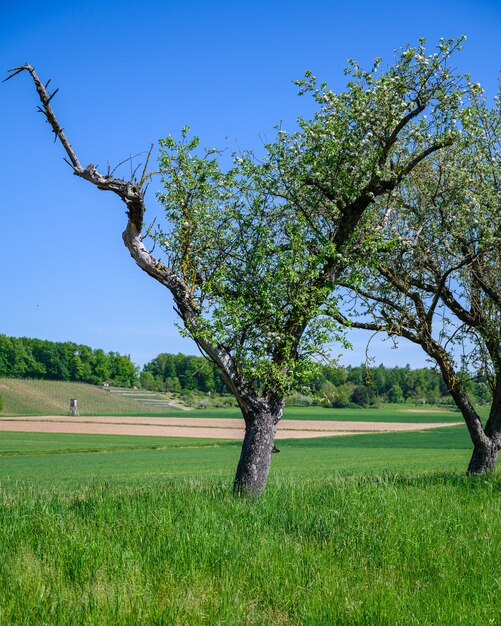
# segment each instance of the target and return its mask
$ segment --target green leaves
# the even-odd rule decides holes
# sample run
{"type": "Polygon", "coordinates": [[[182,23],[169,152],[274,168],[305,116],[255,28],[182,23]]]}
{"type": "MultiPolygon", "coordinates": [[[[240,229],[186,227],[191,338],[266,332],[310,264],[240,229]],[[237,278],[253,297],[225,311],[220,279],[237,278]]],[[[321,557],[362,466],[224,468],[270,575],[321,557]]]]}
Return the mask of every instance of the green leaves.
{"type": "Polygon", "coordinates": [[[213,344],[223,346],[232,354],[239,369],[247,378],[278,389],[290,389],[301,370],[298,364],[329,339],[332,320],[321,319],[320,307],[325,299],[325,286],[315,283],[332,246],[319,246],[307,220],[295,211],[295,207],[277,194],[274,155],[275,146],[270,146],[267,159],[259,163],[251,154],[233,155],[234,166],[223,172],[213,151],[194,152],[199,142],[184,134],[177,144],[172,138],[162,141],[161,166],[165,190],[158,197],[164,206],[168,228],[156,231],[155,238],[168,256],[170,266],[182,277],[189,288],[201,320],[197,328],[185,328],[188,334],[202,336],[213,344]]]}
{"type": "MultiPolygon", "coordinates": [[[[240,374],[263,389],[282,394],[302,380],[314,357],[322,354],[331,339],[344,340],[330,313],[338,307],[331,293],[346,268],[372,264],[379,254],[392,249],[395,237],[383,236],[379,227],[380,213],[378,208],[418,165],[458,135],[456,127],[462,82],[447,68],[450,55],[460,47],[461,40],[441,41],[437,52],[426,57],[423,41],[416,47],[403,49],[391,67],[380,73],[381,59],[377,57],[370,71],[364,71],[352,60],[347,71],[349,79],[344,92],[335,93],[308,71],[297,83],[300,94],[311,94],[318,108],[311,120],[299,119],[299,129],[290,134],[281,128],[259,158],[251,152],[233,153],[230,160],[215,148],[203,150],[197,137],[190,137],[188,127],[183,128],[179,142],[170,136],[161,142],[160,168],[164,189],[157,197],[165,208],[166,224],[153,235],[166,254],[168,266],[181,277],[189,292],[198,321],[185,322],[185,333],[226,349],[240,374]]],[[[346,274],[353,284],[360,284],[362,270],[346,274]]]]}
{"type": "Polygon", "coordinates": [[[336,95],[324,84],[318,87],[315,77],[309,72],[297,83],[301,94],[311,93],[319,108],[312,120],[300,120],[301,131],[289,139],[289,151],[297,155],[294,177],[312,176],[318,188],[324,188],[332,202],[348,202],[360,196],[370,185],[374,194],[384,193],[386,185],[379,192],[377,183],[393,182],[406,173],[414,158],[445,140],[449,141],[455,133],[454,119],[460,102],[461,82],[448,68],[448,60],[451,54],[460,47],[461,39],[442,41],[436,53],[426,56],[423,44],[401,51],[394,64],[378,77],[381,59],[377,58],[370,72],[362,70],[356,62],[350,61],[346,73],[350,78],[346,91],[336,95]]]}
{"type": "Polygon", "coordinates": [[[356,305],[351,312],[352,320],[371,319],[381,328],[395,335],[406,336],[442,358],[469,372],[484,372],[493,388],[501,375],[501,295],[499,291],[499,278],[501,274],[501,109],[497,101],[493,107],[484,100],[480,87],[469,80],[467,89],[461,96],[464,101],[463,108],[457,112],[458,128],[455,142],[421,162],[385,203],[377,201],[372,214],[379,227],[376,231],[376,242],[367,232],[362,247],[365,258],[372,258],[375,262],[350,268],[352,286],[358,292],[356,305]]]}

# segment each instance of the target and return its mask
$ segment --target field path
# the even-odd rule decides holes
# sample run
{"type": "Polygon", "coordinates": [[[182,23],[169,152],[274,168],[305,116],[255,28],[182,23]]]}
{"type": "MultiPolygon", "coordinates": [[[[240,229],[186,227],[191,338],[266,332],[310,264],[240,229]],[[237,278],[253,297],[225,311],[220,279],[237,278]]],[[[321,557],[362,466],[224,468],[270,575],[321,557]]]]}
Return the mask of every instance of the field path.
{"type": "MultiPolygon", "coordinates": [[[[157,436],[224,439],[241,440],[244,434],[244,428],[242,419],[179,417],[165,418],[159,417],[107,416],[85,416],[75,417],[53,416],[33,416],[0,418],[0,431],[37,432],[89,434],[157,436]]],[[[445,423],[406,423],[345,421],[283,420],[278,425],[277,439],[289,439],[323,437],[382,432],[414,431],[453,426],[463,422],[445,423]]]]}

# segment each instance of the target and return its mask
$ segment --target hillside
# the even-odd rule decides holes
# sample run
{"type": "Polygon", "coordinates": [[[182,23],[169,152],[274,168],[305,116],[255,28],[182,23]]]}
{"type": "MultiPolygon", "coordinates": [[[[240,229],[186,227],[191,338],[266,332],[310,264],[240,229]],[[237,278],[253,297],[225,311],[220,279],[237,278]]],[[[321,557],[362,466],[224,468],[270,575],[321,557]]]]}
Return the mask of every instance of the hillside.
{"type": "Polygon", "coordinates": [[[159,413],[174,409],[187,408],[169,394],[152,392],[144,390],[113,388],[105,389],[101,387],[83,383],[36,380],[0,378],[0,394],[3,398],[3,409],[0,415],[10,415],[14,414],[27,415],[64,415],[68,413],[70,399],[77,398],[81,415],[102,414],[124,414],[159,413]]]}

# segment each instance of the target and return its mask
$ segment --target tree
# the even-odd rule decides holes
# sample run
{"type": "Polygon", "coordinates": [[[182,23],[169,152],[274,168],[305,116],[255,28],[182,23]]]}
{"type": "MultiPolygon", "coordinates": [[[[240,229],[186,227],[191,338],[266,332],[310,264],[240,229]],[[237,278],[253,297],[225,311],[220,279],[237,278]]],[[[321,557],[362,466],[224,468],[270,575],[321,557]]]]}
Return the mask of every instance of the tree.
{"type": "Polygon", "coordinates": [[[70,356],[68,348],[70,344],[59,343],[50,341],[35,339],[25,339],[26,346],[27,350],[31,350],[31,354],[36,365],[40,364],[44,367],[41,371],[43,374],[43,378],[66,381],[70,379],[70,356]]]}
{"type": "Polygon", "coordinates": [[[106,354],[103,349],[97,349],[93,350],[92,359],[93,381],[95,384],[99,384],[105,381],[108,381],[111,373],[110,360],[106,354]]]}
{"type": "Polygon", "coordinates": [[[138,368],[134,365],[130,359],[130,356],[121,355],[115,352],[110,352],[107,356],[109,362],[110,372],[110,378],[113,383],[120,386],[131,387],[137,382],[138,374],[138,368]]]}
{"type": "Polygon", "coordinates": [[[75,352],[78,356],[80,360],[81,364],[80,372],[81,376],[80,380],[86,382],[92,382],[94,377],[92,369],[93,365],[93,353],[91,348],[87,346],[83,345],[76,345],[75,352]]]}
{"type": "Polygon", "coordinates": [[[146,371],[142,371],[139,377],[139,381],[142,388],[148,390],[153,391],[157,391],[162,390],[161,388],[162,386],[161,381],[157,380],[150,372],[146,371]]]}
{"type": "Polygon", "coordinates": [[[180,382],[177,376],[172,376],[174,377],[169,377],[165,379],[164,384],[165,390],[172,393],[179,393],[183,390],[182,389],[180,382]]]}
{"type": "Polygon", "coordinates": [[[389,402],[396,403],[400,403],[404,402],[404,398],[402,389],[398,383],[394,383],[396,384],[393,384],[388,393],[388,398],[389,402]]]}
{"type": "Polygon", "coordinates": [[[30,376],[37,377],[45,372],[43,365],[35,360],[32,354],[31,348],[27,343],[25,338],[17,338],[0,335],[0,376],[19,378],[30,376]]]}
{"type": "Polygon", "coordinates": [[[354,61],[349,64],[347,90],[336,95],[309,72],[297,83],[301,94],[311,94],[318,109],[311,120],[299,119],[299,130],[290,134],[280,129],[275,140],[265,146],[265,154],[259,159],[249,152],[234,155],[233,166],[223,170],[217,149],[201,150],[197,138],[190,138],[186,127],[179,142],[170,137],[160,142],[159,171],[165,190],[157,197],[165,208],[166,224],[154,232],[144,226],[146,167],[139,179],[126,180],[99,172],[93,164],[83,167],[51,108],[52,97],[30,64],[13,69],[10,78],[20,72],[28,72],[35,84],[46,120],[63,146],[74,174],[101,189],[114,192],[126,204],[128,220],[122,239],[138,266],[170,291],[185,334],[191,337],[205,356],[219,368],[223,380],[237,400],[245,422],[245,434],[234,484],[236,493],[260,493],[267,481],[277,424],[281,420],[287,392],[305,378],[312,367],[312,357],[322,353],[323,347],[338,332],[327,311],[336,306],[332,289],[366,234],[376,199],[388,197],[427,158],[453,141],[452,122],[459,104],[458,80],[447,67],[452,53],[460,47],[461,41],[441,41],[436,53],[426,56],[423,47],[404,49],[391,66],[378,78],[379,58],[370,71],[362,71],[354,61]],[[152,236],[161,251],[161,257],[153,256],[143,241],[152,236]],[[429,133],[419,120],[425,112],[434,121],[429,133]]]}
{"type": "Polygon", "coordinates": [[[374,404],[376,397],[373,389],[370,386],[367,385],[363,386],[358,386],[354,388],[350,400],[354,403],[364,407],[368,407],[374,404]]]}
{"type": "MultiPolygon", "coordinates": [[[[346,311],[335,314],[336,320],[348,326],[386,333],[393,337],[403,337],[419,345],[437,365],[449,392],[462,414],[474,447],[468,471],[476,474],[494,469],[501,444],[501,212],[501,98],[497,98],[493,107],[488,107],[479,85],[469,83],[467,89],[468,104],[458,113],[459,132],[455,143],[419,165],[400,187],[374,209],[382,216],[378,259],[358,270],[357,283],[345,284],[353,299],[346,298],[346,311]],[[484,426],[472,402],[476,388],[471,379],[480,377],[488,383],[493,396],[489,416],[484,426]]],[[[479,386],[480,396],[485,399],[485,391],[479,386]]]]}

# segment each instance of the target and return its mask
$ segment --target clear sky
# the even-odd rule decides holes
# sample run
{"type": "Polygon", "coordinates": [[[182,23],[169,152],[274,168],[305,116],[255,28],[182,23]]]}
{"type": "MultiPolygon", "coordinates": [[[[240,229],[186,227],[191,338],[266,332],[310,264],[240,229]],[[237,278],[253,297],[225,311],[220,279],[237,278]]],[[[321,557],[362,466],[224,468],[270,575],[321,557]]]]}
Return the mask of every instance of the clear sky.
{"type": "MultiPolygon", "coordinates": [[[[262,136],[271,136],[277,122],[290,129],[299,115],[309,115],[311,103],[297,96],[292,82],[310,69],[335,90],[343,88],[346,60],[353,57],[368,66],[376,55],[391,63],[394,49],[425,36],[431,48],[442,37],[468,36],[464,49],[456,58],[458,70],[470,73],[493,97],[500,69],[501,0],[403,1],[269,1],[239,2],[91,0],[84,2],[26,0],[22,3],[0,0],[0,73],[25,62],[33,64],[41,77],[60,89],[52,104],[82,163],[115,164],[132,154],[147,150],[150,144],[169,134],[177,135],[186,123],[202,138],[202,145],[220,147],[231,145],[259,149],[262,136]]],[[[27,75],[21,75],[0,86],[1,162],[3,178],[0,206],[2,240],[0,247],[0,333],[62,341],[69,340],[130,355],[140,365],[162,352],[197,353],[193,343],[179,337],[169,293],[135,266],[120,238],[126,220],[122,203],[114,196],[100,192],[72,174],[41,115],[36,113],[37,97],[27,75]]],[[[405,343],[393,351],[390,344],[372,340],[370,352],[378,364],[422,366],[426,362],[421,352],[405,343]]],[[[354,350],[342,357],[341,362],[358,364],[364,360],[367,334],[353,335],[354,350]]]]}

